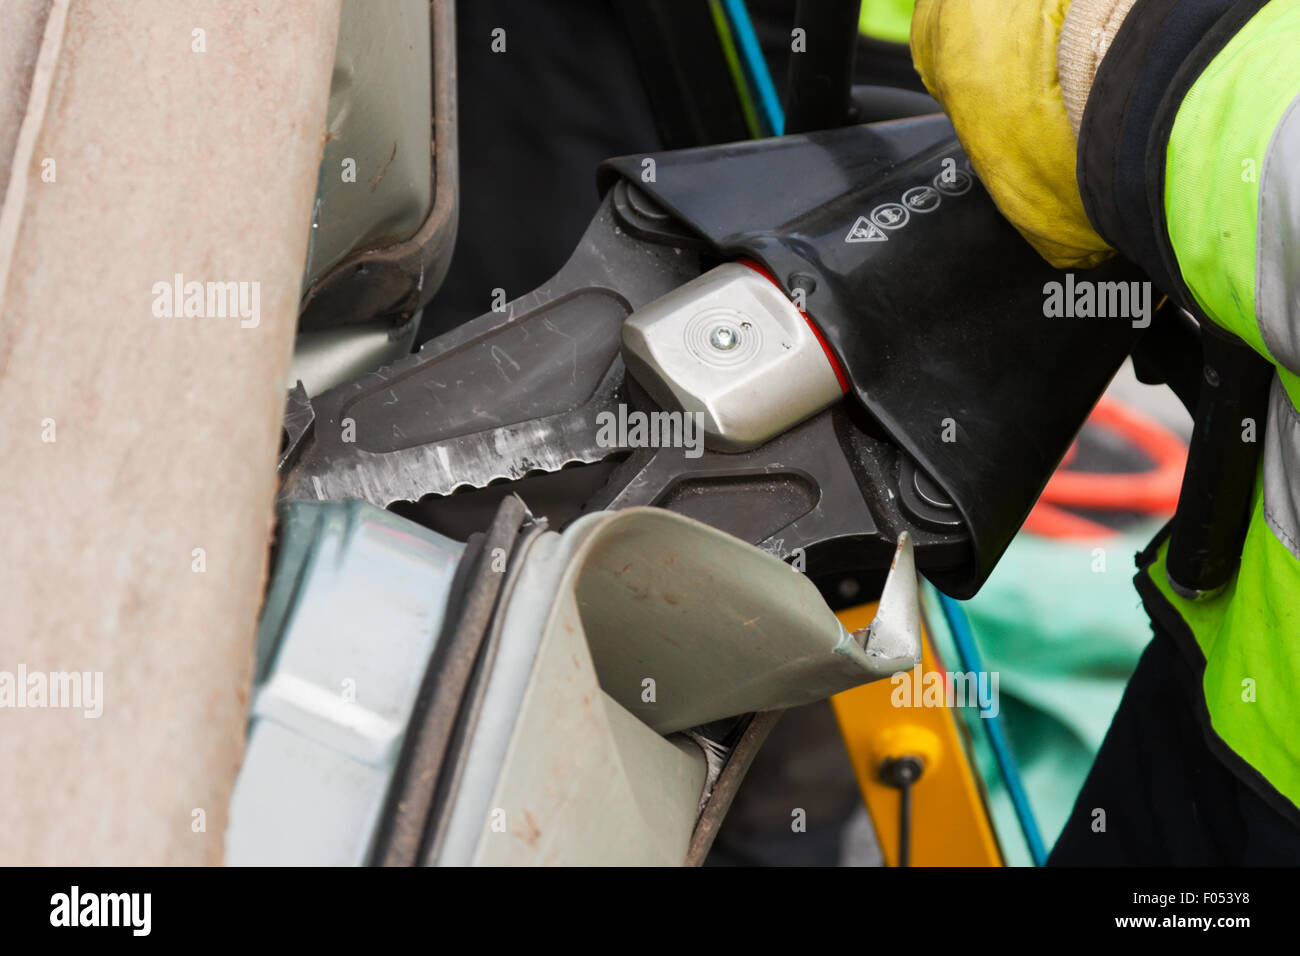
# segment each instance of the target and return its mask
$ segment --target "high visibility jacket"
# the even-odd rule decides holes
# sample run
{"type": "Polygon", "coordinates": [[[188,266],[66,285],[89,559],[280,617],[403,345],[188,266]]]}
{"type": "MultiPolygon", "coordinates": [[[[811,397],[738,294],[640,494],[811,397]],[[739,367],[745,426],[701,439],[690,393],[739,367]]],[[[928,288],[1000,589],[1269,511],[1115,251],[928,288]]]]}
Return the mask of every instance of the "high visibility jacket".
{"type": "Polygon", "coordinates": [[[915,0],[862,0],[859,15],[859,32],[866,36],[904,44],[908,42],[915,0]]]}
{"type": "Polygon", "coordinates": [[[1274,365],[1267,422],[1242,422],[1243,453],[1263,442],[1262,462],[1239,568],[1225,590],[1210,599],[1186,600],[1172,590],[1165,572],[1167,541],[1158,540],[1141,558],[1137,586],[1151,615],[1174,633],[1201,675],[1207,740],[1223,760],[1284,815],[1300,824],[1300,75],[1300,0],[1138,0],[1106,53],[1089,94],[1079,133],[1078,176],[1087,216],[1106,241],[1143,266],[1158,286],[1198,317],[1211,319],[1243,339],[1274,365]]]}

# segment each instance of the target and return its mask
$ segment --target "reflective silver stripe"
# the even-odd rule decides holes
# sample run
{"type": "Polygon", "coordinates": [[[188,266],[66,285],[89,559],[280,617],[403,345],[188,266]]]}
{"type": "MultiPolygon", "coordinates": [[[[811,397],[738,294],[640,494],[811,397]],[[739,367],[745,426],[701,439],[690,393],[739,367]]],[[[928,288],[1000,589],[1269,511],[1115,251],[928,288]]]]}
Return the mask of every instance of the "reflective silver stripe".
{"type": "Polygon", "coordinates": [[[1264,342],[1275,359],[1293,372],[1300,373],[1300,96],[1296,96],[1284,113],[1271,139],[1263,162],[1259,185],[1256,287],[1256,317],[1264,342]]]}
{"type": "Polygon", "coordinates": [[[1263,459],[1263,488],[1265,521],[1274,534],[1296,557],[1300,559],[1300,417],[1278,376],[1274,375],[1271,391],[1263,459]]]}

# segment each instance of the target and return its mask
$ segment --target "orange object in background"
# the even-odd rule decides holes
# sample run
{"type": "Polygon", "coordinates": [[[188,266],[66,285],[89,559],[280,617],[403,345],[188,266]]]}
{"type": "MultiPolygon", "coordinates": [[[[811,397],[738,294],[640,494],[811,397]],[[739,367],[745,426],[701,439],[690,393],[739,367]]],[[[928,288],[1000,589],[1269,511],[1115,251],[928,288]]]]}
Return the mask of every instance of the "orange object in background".
{"type": "MultiPolygon", "coordinates": [[[[830,699],[887,866],[898,865],[900,791],[881,782],[878,770],[885,759],[911,755],[920,757],[925,768],[913,787],[909,861],[912,866],[1002,866],[1001,855],[955,714],[947,707],[897,707],[890,701],[897,684],[886,678],[834,696],[830,699]]],[[[866,627],[876,615],[876,603],[840,611],[837,617],[850,631],[866,627]]],[[[922,631],[923,674],[942,670],[926,633],[922,631]]]]}
{"type": "Polygon", "coordinates": [[[1024,524],[1025,530],[1049,537],[1081,539],[1092,539],[1117,533],[1112,528],[1067,510],[1073,508],[1137,512],[1170,516],[1176,508],[1187,456],[1187,447],[1180,437],[1163,425],[1115,399],[1102,397],[1084,427],[1099,427],[1120,435],[1152,462],[1154,467],[1144,472],[1112,473],[1076,471],[1066,468],[1075,453],[1073,448],[1050,480],[1024,524]]]}

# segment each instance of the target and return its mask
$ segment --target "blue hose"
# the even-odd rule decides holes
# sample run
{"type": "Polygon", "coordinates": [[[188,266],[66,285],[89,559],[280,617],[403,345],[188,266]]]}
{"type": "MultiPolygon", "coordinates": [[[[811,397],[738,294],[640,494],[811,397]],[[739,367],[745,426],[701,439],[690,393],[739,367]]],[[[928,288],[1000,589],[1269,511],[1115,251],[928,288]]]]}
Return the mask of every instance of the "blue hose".
{"type": "MultiPolygon", "coordinates": [[[[1044,866],[1047,854],[1021,778],[1017,762],[1007,739],[999,716],[980,715],[988,720],[986,728],[1001,773],[1005,781],[1012,804],[1035,866],[1044,866]]],[[[960,603],[944,594],[936,592],[964,670],[978,674],[983,673],[984,667],[964,610],[960,603]]]]}
{"type": "Polygon", "coordinates": [[[781,135],[784,128],[784,116],[780,101],[745,5],[744,0],[723,0],[724,8],[740,53],[747,74],[756,91],[758,102],[764,123],[772,135],[781,135]]]}

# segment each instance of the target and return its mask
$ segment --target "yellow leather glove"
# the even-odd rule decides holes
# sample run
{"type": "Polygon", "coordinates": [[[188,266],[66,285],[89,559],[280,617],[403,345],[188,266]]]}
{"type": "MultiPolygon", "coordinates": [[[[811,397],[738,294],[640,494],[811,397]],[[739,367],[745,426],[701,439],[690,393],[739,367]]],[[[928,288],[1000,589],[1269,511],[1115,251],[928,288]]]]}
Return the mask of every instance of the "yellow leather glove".
{"type": "Polygon", "coordinates": [[[1088,268],[1099,264],[1113,253],[1088,222],[1076,181],[1076,140],[1058,82],[1057,45],[1071,0],[918,0],[911,30],[912,57],[927,89],[944,107],[973,166],[1001,212],[1044,257],[1057,268],[1088,268]]]}

